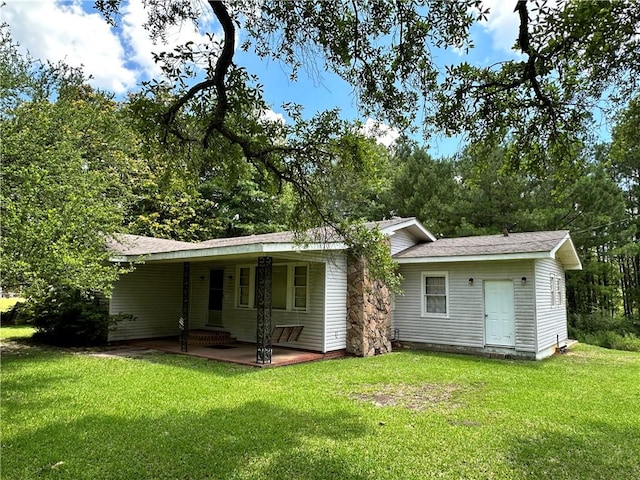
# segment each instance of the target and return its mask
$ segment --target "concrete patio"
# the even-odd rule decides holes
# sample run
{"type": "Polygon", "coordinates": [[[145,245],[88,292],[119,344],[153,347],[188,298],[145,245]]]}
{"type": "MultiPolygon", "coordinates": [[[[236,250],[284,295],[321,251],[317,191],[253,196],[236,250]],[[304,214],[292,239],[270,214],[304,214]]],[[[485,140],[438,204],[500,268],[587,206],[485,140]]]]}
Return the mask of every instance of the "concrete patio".
{"type": "Polygon", "coordinates": [[[306,362],[345,357],[345,351],[332,352],[327,354],[276,346],[273,347],[272,360],[271,364],[256,363],[256,344],[240,342],[230,345],[203,346],[199,345],[188,346],[188,352],[181,351],[181,346],[178,339],[163,338],[165,339],[153,339],[127,342],[128,346],[176,354],[188,355],[220,361],[256,367],[269,367],[289,365],[306,362]]]}

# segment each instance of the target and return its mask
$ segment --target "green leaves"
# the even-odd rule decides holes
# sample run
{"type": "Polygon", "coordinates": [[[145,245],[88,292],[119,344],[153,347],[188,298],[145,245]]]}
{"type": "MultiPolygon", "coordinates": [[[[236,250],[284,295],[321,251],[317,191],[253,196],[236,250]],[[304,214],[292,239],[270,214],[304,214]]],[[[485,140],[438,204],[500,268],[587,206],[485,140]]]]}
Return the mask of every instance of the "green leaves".
{"type": "Polygon", "coordinates": [[[122,174],[131,159],[129,145],[136,145],[120,121],[114,104],[107,96],[93,92],[76,78],[57,77],[55,68],[36,70],[28,59],[20,58],[6,43],[0,61],[5,70],[28,72],[28,76],[13,76],[6,85],[17,101],[11,104],[4,104],[0,124],[3,140],[0,145],[0,151],[3,161],[3,178],[0,186],[3,226],[0,261],[3,287],[25,287],[27,294],[38,296],[52,285],[88,290],[102,290],[108,293],[112,281],[117,278],[118,268],[109,264],[104,245],[105,236],[121,229],[123,211],[129,197],[122,185],[122,174]],[[51,101],[45,94],[55,85],[56,101],[51,101]]]}

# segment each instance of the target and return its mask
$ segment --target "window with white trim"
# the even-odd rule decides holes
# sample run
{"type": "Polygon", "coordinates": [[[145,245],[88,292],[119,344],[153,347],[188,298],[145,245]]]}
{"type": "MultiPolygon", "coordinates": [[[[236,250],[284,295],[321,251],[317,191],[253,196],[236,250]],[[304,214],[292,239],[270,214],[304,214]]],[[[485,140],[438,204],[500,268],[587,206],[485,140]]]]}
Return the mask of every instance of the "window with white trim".
{"type": "Polygon", "coordinates": [[[562,282],[560,276],[556,276],[556,304],[561,306],[562,302],[563,293],[562,286],[562,282]]]}
{"type": "Polygon", "coordinates": [[[448,316],[448,272],[422,272],[422,316],[439,316],[444,317],[448,316]]]}
{"type": "Polygon", "coordinates": [[[288,273],[288,265],[273,265],[272,270],[272,308],[278,310],[286,310],[287,308],[288,273]]]}
{"type": "MultiPolygon", "coordinates": [[[[307,264],[273,264],[272,269],[272,310],[289,310],[306,311],[308,304],[308,283],[309,269],[307,264]]],[[[257,292],[257,278],[255,266],[238,266],[237,271],[236,294],[236,307],[243,308],[256,307],[257,292]]]]}
{"type": "Polygon", "coordinates": [[[252,271],[251,267],[238,267],[237,274],[238,283],[237,284],[237,307],[248,308],[250,304],[251,276],[252,271]]]}
{"type": "Polygon", "coordinates": [[[293,279],[293,308],[296,310],[306,310],[307,306],[307,297],[308,291],[307,287],[308,279],[308,269],[307,265],[294,265],[293,268],[294,272],[293,279]]]}
{"type": "Polygon", "coordinates": [[[550,302],[552,307],[562,305],[563,301],[563,288],[562,277],[559,275],[550,275],[550,302]]]}

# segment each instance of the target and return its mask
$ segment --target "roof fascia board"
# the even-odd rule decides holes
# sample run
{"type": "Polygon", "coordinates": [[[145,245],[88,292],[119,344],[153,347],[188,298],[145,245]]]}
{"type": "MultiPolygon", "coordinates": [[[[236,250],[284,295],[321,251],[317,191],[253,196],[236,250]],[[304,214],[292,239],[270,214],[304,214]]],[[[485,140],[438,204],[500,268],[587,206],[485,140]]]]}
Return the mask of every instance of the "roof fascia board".
{"type": "Polygon", "coordinates": [[[510,260],[525,260],[545,258],[552,258],[549,252],[533,252],[529,253],[494,254],[478,255],[456,256],[422,257],[399,258],[393,259],[399,264],[432,263],[472,262],[479,261],[510,260]]]}
{"type": "Polygon", "coordinates": [[[566,269],[573,270],[582,270],[582,266],[581,262],[571,238],[569,233],[551,250],[551,254],[555,259],[559,250],[566,245],[569,250],[572,257],[573,262],[565,267],[566,269]]]}
{"type": "Polygon", "coordinates": [[[181,260],[185,261],[194,260],[205,257],[219,257],[235,255],[263,253],[268,254],[291,252],[316,252],[324,250],[341,250],[346,249],[346,245],[342,243],[326,243],[328,244],[317,243],[302,245],[294,243],[275,243],[271,244],[259,243],[254,244],[219,247],[213,247],[200,249],[132,255],[122,255],[111,257],[109,261],[122,263],[135,261],[141,259],[148,261],[175,260],[181,260]]]}
{"type": "Polygon", "coordinates": [[[436,241],[436,237],[423,226],[416,218],[410,219],[400,223],[390,226],[381,229],[382,232],[391,235],[397,231],[405,228],[412,227],[417,228],[422,236],[424,240],[436,241]]]}

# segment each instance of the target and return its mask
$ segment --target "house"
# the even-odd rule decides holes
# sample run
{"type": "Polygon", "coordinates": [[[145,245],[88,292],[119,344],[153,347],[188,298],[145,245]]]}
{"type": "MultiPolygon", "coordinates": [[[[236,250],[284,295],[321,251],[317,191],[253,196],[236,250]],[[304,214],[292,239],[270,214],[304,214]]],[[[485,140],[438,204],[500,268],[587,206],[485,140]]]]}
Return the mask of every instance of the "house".
{"type": "Polygon", "coordinates": [[[565,270],[582,268],[568,231],[517,233],[439,240],[414,218],[397,218],[369,224],[389,237],[390,253],[397,262],[403,279],[402,294],[392,295],[384,285],[367,279],[365,261],[350,257],[344,243],[334,236],[301,244],[291,231],[190,243],[121,234],[109,244],[114,263],[144,262],[116,282],[109,306],[111,314],[127,313],[136,317],[136,321],[119,323],[110,333],[109,341],[176,336],[182,324],[185,350],[189,341],[217,342],[238,341],[256,343],[257,361],[268,362],[272,344],[325,353],[341,351],[363,356],[389,352],[392,340],[414,347],[494,355],[505,355],[536,359],[547,357],[567,341],[565,270]],[[187,337],[189,331],[205,336],[187,337]]]}

